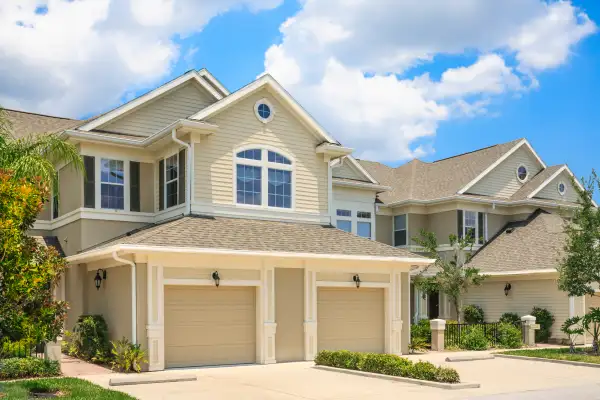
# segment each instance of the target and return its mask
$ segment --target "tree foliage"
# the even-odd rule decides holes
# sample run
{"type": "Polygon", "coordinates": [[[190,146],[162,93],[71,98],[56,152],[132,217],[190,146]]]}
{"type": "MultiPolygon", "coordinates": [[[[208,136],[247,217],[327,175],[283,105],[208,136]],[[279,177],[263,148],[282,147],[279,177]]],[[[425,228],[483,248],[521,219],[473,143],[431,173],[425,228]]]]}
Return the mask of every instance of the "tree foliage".
{"type": "Polygon", "coordinates": [[[575,350],[575,344],[577,337],[584,334],[584,329],[582,325],[582,316],[576,316],[567,319],[561,326],[561,331],[568,337],[569,343],[569,352],[574,354],[575,350]]]}
{"type": "Polygon", "coordinates": [[[415,278],[415,287],[428,294],[439,292],[446,294],[449,298],[460,323],[461,319],[460,306],[462,297],[470,287],[481,285],[486,276],[479,274],[479,269],[470,267],[467,264],[471,257],[474,238],[469,235],[459,239],[456,235],[449,235],[450,244],[453,249],[451,256],[445,257],[437,251],[438,245],[435,233],[421,230],[420,237],[412,238],[417,244],[425,248],[426,252],[435,259],[434,263],[422,270],[415,278]],[[428,276],[431,270],[436,271],[434,276],[428,276]]]}
{"type": "Polygon", "coordinates": [[[588,180],[582,179],[583,190],[574,182],[573,186],[577,192],[579,207],[575,210],[572,220],[566,225],[565,230],[567,238],[564,247],[564,255],[560,261],[558,269],[559,275],[559,289],[566,292],[571,296],[593,295],[595,291],[594,284],[600,284],[600,213],[594,204],[593,197],[596,189],[600,189],[600,178],[594,170],[588,180]]]}
{"type": "Polygon", "coordinates": [[[582,321],[583,328],[591,335],[593,340],[592,345],[593,352],[597,354],[599,349],[600,331],[600,308],[591,308],[587,314],[583,316],[582,321]]]}
{"type": "Polygon", "coordinates": [[[54,248],[40,245],[35,239],[26,235],[26,231],[32,227],[36,217],[49,195],[48,187],[42,183],[41,179],[17,179],[12,171],[0,170],[0,335],[15,340],[26,338],[37,341],[54,340],[61,330],[66,312],[66,303],[53,299],[53,293],[65,268],[66,262],[54,248]]]}

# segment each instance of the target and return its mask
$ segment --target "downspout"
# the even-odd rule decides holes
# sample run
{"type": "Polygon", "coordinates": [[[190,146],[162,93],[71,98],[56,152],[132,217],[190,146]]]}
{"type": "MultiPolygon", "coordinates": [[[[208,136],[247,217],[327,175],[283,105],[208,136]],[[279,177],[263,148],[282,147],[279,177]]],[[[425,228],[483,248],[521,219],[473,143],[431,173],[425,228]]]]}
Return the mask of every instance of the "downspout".
{"type": "Polygon", "coordinates": [[[176,137],[176,128],[173,128],[171,134],[172,132],[172,139],[174,142],[184,146],[187,148],[187,157],[186,161],[187,165],[186,180],[186,215],[191,215],[191,184],[192,162],[192,146],[189,144],[181,140],[176,137]]]}
{"type": "Polygon", "coordinates": [[[132,343],[137,345],[137,270],[136,263],[125,259],[121,258],[117,255],[117,251],[113,251],[112,256],[114,260],[121,263],[131,265],[131,281],[132,303],[132,343]]]}

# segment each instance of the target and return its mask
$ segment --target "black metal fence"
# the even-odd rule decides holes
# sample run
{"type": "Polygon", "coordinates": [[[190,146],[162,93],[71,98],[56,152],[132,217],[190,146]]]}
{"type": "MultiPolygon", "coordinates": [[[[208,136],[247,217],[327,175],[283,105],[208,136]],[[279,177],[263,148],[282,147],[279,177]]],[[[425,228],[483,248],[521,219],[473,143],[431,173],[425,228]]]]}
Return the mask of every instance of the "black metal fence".
{"type": "MultiPolygon", "coordinates": [[[[493,322],[491,323],[465,324],[446,324],[444,342],[445,347],[455,346],[457,347],[461,345],[464,335],[465,335],[474,329],[478,329],[482,330],[485,336],[493,347],[498,344],[498,328],[500,324],[499,322],[493,322]]],[[[521,324],[519,323],[514,325],[521,329],[521,324]]]]}
{"type": "Polygon", "coordinates": [[[45,343],[36,343],[29,341],[23,341],[13,342],[7,339],[0,339],[0,359],[11,358],[29,358],[27,357],[45,358],[45,343]]]}

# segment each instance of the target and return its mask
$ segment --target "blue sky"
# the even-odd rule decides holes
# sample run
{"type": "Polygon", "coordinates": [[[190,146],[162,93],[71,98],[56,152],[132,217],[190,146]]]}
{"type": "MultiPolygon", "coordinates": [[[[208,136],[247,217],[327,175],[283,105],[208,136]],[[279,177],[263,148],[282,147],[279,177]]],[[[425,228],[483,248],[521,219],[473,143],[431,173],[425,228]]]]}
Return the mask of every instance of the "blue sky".
{"type": "Polygon", "coordinates": [[[597,165],[598,119],[595,92],[600,86],[600,40],[596,25],[600,19],[600,2],[592,0],[557,1],[551,0],[506,0],[500,3],[483,0],[461,0],[460,6],[422,2],[355,1],[351,7],[342,0],[207,0],[200,5],[192,0],[146,0],[75,2],[56,0],[10,0],[0,4],[0,87],[0,104],[6,107],[81,118],[105,111],[188,70],[206,67],[230,90],[236,90],[266,71],[273,75],[340,141],[355,148],[357,155],[395,165],[414,157],[429,161],[526,136],[548,165],[568,163],[577,176],[586,175],[597,165]]]}

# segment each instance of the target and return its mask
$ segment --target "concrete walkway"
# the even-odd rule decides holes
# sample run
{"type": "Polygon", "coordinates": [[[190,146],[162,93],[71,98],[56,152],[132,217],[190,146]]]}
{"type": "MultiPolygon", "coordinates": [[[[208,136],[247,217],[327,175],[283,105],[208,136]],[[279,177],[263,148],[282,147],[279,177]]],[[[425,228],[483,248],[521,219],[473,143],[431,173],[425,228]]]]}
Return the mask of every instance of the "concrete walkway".
{"type": "Polygon", "coordinates": [[[111,370],[101,366],[83,361],[63,354],[61,361],[61,370],[64,376],[71,377],[91,376],[98,375],[107,375],[112,374],[111,370]]]}

